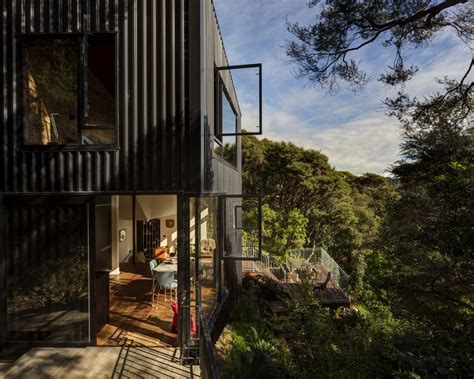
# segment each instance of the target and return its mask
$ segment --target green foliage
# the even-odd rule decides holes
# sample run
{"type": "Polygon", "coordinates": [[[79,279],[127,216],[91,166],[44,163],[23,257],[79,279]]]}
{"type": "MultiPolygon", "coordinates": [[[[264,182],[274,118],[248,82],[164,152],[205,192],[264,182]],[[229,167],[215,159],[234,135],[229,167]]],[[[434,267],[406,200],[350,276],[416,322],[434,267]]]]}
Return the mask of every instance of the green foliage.
{"type": "Polygon", "coordinates": [[[232,318],[232,349],[222,363],[223,377],[228,378],[283,378],[287,377],[287,370],[290,366],[285,366],[287,350],[282,341],[275,337],[272,331],[271,323],[268,322],[269,316],[265,314],[257,293],[258,289],[255,287],[251,287],[244,292],[241,302],[234,311],[232,318]]]}
{"type": "Polygon", "coordinates": [[[327,87],[331,90],[336,89],[339,82],[346,82],[352,90],[356,90],[365,85],[369,79],[361,67],[361,61],[357,60],[356,52],[361,49],[368,49],[375,44],[381,45],[386,49],[391,49],[394,54],[393,64],[386,67],[386,71],[380,74],[379,80],[388,85],[397,85],[407,82],[418,72],[418,66],[405,64],[406,50],[424,48],[436,34],[441,33],[446,29],[454,28],[459,38],[468,46],[474,35],[472,4],[465,0],[440,1],[434,0],[391,1],[381,0],[371,1],[321,0],[308,1],[308,8],[315,8],[317,13],[316,22],[307,26],[302,25],[297,22],[288,22],[287,27],[294,38],[287,42],[287,55],[297,64],[299,76],[307,79],[312,83],[327,87]]]}
{"type": "Polygon", "coordinates": [[[76,102],[78,73],[77,68],[78,46],[74,42],[54,40],[52,41],[46,41],[41,44],[35,41],[34,47],[29,47],[27,55],[27,68],[33,77],[39,93],[39,97],[49,106],[55,107],[67,105],[69,109],[76,110],[73,106],[76,102]]]}
{"type": "Polygon", "coordinates": [[[351,272],[352,258],[358,251],[366,249],[372,246],[388,204],[396,198],[396,189],[386,178],[373,174],[368,174],[358,177],[346,172],[339,172],[330,167],[326,156],[317,151],[300,148],[290,143],[274,142],[267,139],[259,140],[253,137],[243,137],[243,187],[247,193],[261,193],[263,197],[263,246],[264,250],[278,257],[286,255],[289,250],[302,247],[324,246],[338,262],[351,272]]]}
{"type": "Polygon", "coordinates": [[[308,219],[302,215],[299,209],[294,209],[287,213],[271,209],[267,203],[262,206],[262,226],[263,250],[277,257],[284,257],[289,250],[301,248],[307,243],[307,229],[308,219]]]}
{"type": "Polygon", "coordinates": [[[24,276],[18,277],[12,284],[12,302],[11,306],[13,310],[33,309],[54,304],[68,304],[82,296],[87,295],[88,287],[88,277],[87,250],[80,246],[71,251],[68,255],[54,259],[49,259],[25,272],[24,276]]]}
{"type": "MultiPolygon", "coordinates": [[[[307,162],[305,151],[290,144],[276,143],[266,140],[244,139],[244,150],[248,147],[251,153],[246,156],[250,168],[244,171],[244,185],[253,192],[263,191],[264,249],[280,257],[290,241],[307,239],[307,245],[322,244],[351,274],[352,296],[357,308],[332,313],[310,300],[308,306],[296,308],[286,322],[268,322],[270,316],[254,311],[258,308],[257,300],[248,312],[257,318],[244,321],[240,330],[251,330],[249,325],[255,325],[258,336],[265,335],[264,341],[272,340],[273,346],[286,346],[283,371],[287,377],[421,377],[434,376],[469,377],[474,371],[474,338],[472,329],[474,312],[474,294],[470,285],[474,280],[473,250],[474,244],[474,144],[472,116],[464,101],[449,99],[460,96],[458,92],[448,92],[399,109],[404,132],[402,159],[393,168],[397,184],[379,176],[368,174],[358,177],[346,172],[338,172],[329,167],[325,158],[307,162]],[[293,227],[284,223],[291,218],[293,227]]],[[[251,349],[251,337],[241,332],[236,334],[236,341],[243,341],[242,352],[251,349]]],[[[239,360],[240,364],[253,365],[251,360],[239,360]]],[[[310,152],[315,157],[320,153],[310,152]]]]}

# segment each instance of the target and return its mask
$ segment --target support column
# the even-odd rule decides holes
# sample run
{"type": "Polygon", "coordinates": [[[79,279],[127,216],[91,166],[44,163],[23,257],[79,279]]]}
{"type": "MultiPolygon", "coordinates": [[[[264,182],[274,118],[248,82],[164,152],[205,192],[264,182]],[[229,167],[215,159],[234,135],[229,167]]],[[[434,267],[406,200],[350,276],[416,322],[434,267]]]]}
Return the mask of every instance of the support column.
{"type": "Polygon", "coordinates": [[[7,261],[6,263],[8,253],[6,237],[5,230],[5,215],[4,198],[0,194],[0,321],[0,352],[2,349],[2,347],[6,341],[7,333],[7,269],[6,271],[7,261]]]}
{"type": "Polygon", "coordinates": [[[183,194],[177,195],[177,220],[178,242],[178,304],[179,308],[178,319],[178,344],[181,348],[189,343],[190,336],[190,320],[191,316],[190,305],[190,239],[189,198],[183,194]]]}

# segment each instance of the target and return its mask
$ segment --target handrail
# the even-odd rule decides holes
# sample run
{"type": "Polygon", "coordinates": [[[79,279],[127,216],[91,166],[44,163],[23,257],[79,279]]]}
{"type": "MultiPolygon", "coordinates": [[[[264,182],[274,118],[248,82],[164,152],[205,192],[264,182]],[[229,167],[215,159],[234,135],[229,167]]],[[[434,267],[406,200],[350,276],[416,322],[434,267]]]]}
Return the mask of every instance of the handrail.
{"type": "Polygon", "coordinates": [[[309,263],[315,265],[320,265],[324,268],[326,272],[331,272],[331,278],[336,282],[343,293],[347,296],[349,292],[349,276],[339,265],[328,253],[324,248],[320,247],[318,248],[309,248],[297,250],[292,252],[293,254],[298,255],[309,263]]]}
{"type": "MultiPolygon", "coordinates": [[[[307,264],[314,266],[320,266],[327,272],[331,272],[331,279],[335,281],[346,297],[349,293],[349,277],[347,274],[327,252],[326,250],[320,247],[321,248],[309,248],[290,251],[291,257],[304,259],[307,264]]],[[[262,272],[267,271],[274,275],[279,280],[286,281],[286,273],[282,265],[273,258],[267,253],[263,252],[260,261],[242,261],[242,272],[262,272]]],[[[244,257],[251,256],[251,247],[244,245],[242,247],[242,254],[244,257]]]]}
{"type": "Polygon", "coordinates": [[[197,308],[200,329],[199,338],[199,359],[201,371],[201,377],[207,379],[220,379],[221,375],[220,368],[215,355],[215,352],[210,333],[206,320],[203,315],[201,307],[197,308]]]}
{"type": "MultiPolygon", "coordinates": [[[[286,281],[286,274],[281,264],[269,255],[268,253],[262,252],[261,259],[257,261],[252,260],[250,261],[242,261],[242,272],[261,272],[266,271],[275,276],[279,280],[286,281]]],[[[253,257],[253,248],[252,244],[247,245],[243,242],[242,251],[242,257],[253,257]]]]}

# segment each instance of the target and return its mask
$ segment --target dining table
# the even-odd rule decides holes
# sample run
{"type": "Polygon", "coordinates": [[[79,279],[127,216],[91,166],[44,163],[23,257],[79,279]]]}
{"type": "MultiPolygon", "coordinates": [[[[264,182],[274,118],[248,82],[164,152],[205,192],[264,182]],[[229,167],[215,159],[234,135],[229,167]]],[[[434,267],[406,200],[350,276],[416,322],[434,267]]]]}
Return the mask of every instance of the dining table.
{"type": "Polygon", "coordinates": [[[153,271],[158,272],[177,272],[178,268],[177,262],[167,263],[168,262],[163,262],[159,264],[153,269],[153,271]]]}

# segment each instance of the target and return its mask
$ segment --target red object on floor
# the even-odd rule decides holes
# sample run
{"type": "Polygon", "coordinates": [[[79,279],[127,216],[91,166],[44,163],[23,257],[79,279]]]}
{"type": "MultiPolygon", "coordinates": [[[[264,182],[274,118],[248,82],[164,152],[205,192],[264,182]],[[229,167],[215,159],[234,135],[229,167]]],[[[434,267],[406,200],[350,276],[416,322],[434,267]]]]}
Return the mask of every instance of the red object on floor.
{"type": "MultiPolygon", "coordinates": [[[[172,322],[172,331],[173,333],[177,333],[178,313],[178,306],[176,302],[173,302],[171,305],[172,311],[173,309],[174,314],[172,322]]],[[[196,333],[196,323],[194,318],[192,314],[191,317],[191,329],[192,333],[196,333]]]]}
{"type": "Polygon", "coordinates": [[[173,302],[171,306],[172,310],[173,310],[174,314],[172,322],[172,331],[173,333],[177,333],[178,312],[178,306],[176,302],[173,302]]]}

